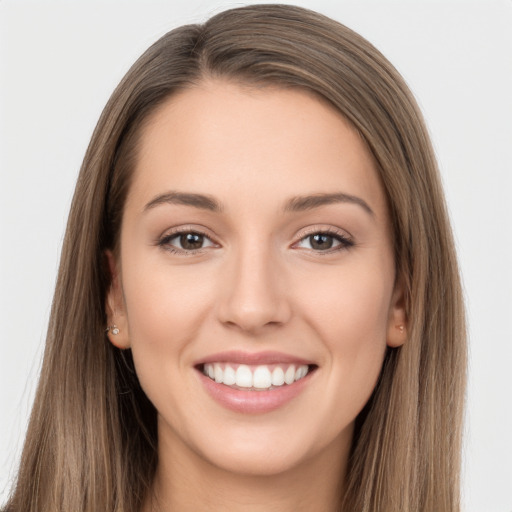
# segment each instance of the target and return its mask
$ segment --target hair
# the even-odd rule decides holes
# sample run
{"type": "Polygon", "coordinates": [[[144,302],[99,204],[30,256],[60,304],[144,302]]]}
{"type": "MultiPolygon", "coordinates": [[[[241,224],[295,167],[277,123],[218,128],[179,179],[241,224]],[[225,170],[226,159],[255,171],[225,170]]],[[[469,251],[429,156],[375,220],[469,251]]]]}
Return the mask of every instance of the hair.
{"type": "Polygon", "coordinates": [[[175,28],[152,45],[134,64],[113,93],[100,118],[83,161],[67,225],[39,383],[17,477],[6,512],[62,511],[139,511],[152,483],[157,463],[156,411],[138,384],[130,354],[114,347],[105,336],[106,317],[105,299],[111,278],[105,262],[105,249],[117,250],[124,205],[136,159],[139,133],[148,119],[166,99],[207,79],[219,79],[256,87],[294,88],[311,92],[331,104],[359,133],[373,157],[389,204],[397,274],[405,289],[408,340],[402,347],[387,349],[378,383],[368,403],[358,416],[348,466],[346,489],[340,509],[347,512],[455,512],[460,509],[459,486],[461,439],[466,370],[465,318],[457,261],[434,152],[420,110],[401,76],[379,51],[352,30],[316,12],[288,5],[254,5],[221,12],[204,23],[175,28]]]}

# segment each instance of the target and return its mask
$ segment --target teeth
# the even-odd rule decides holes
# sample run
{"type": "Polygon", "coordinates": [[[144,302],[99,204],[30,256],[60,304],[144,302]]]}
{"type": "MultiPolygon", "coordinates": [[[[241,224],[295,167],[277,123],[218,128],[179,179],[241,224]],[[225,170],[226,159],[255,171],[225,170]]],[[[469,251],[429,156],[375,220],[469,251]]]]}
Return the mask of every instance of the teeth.
{"type": "Polygon", "coordinates": [[[236,384],[236,374],[234,370],[231,366],[227,365],[226,366],[224,370],[223,381],[224,385],[232,385],[236,384]]]}
{"type": "Polygon", "coordinates": [[[298,380],[302,379],[307,375],[309,370],[308,365],[271,365],[271,369],[268,365],[250,366],[242,364],[237,366],[223,363],[209,363],[204,365],[203,373],[215,382],[230,386],[236,386],[240,388],[252,388],[261,390],[281,386],[285,384],[289,385],[298,380]]]}
{"type": "Polygon", "coordinates": [[[258,366],[254,372],[253,379],[253,384],[255,388],[263,389],[268,388],[272,385],[272,376],[270,370],[265,366],[258,366]]]}
{"type": "Polygon", "coordinates": [[[218,364],[214,364],[214,380],[219,383],[222,383],[223,381],[223,371],[220,365],[218,364]]]}
{"type": "Polygon", "coordinates": [[[296,366],[292,365],[286,370],[285,374],[284,379],[285,377],[285,383],[288,384],[288,385],[293,383],[295,379],[295,367],[296,366]]]}
{"type": "Polygon", "coordinates": [[[284,379],[284,372],[282,368],[281,367],[277,367],[273,370],[272,375],[272,385],[276,386],[280,386],[284,384],[285,380],[284,379]]]}
{"type": "Polygon", "coordinates": [[[304,377],[307,373],[307,367],[303,366],[299,366],[296,371],[295,374],[295,380],[298,380],[304,377]]]}
{"type": "Polygon", "coordinates": [[[236,371],[236,386],[242,387],[249,388],[253,386],[253,378],[252,373],[248,365],[240,365],[236,371]]]}

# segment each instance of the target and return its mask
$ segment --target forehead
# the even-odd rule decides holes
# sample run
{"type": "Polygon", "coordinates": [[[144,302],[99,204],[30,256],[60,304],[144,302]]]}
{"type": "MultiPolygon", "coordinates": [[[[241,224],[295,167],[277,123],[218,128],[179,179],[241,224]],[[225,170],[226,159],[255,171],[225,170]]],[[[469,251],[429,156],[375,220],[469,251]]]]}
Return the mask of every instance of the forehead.
{"type": "Polygon", "coordinates": [[[296,89],[254,88],[221,81],[209,81],[183,91],[167,100],[148,120],[142,130],[134,177],[127,202],[138,209],[155,195],[171,190],[215,194],[222,202],[225,195],[227,208],[243,208],[258,195],[260,201],[270,207],[283,201],[284,197],[312,193],[341,192],[364,197],[378,209],[385,208],[384,194],[371,156],[360,136],[337,110],[311,93],[296,89]]]}

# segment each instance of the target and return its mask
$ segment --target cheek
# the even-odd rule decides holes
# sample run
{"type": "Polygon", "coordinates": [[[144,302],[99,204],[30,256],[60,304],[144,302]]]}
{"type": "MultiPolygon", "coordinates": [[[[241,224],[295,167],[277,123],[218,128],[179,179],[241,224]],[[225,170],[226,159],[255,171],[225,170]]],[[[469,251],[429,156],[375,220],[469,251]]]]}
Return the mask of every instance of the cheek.
{"type": "Polygon", "coordinates": [[[123,286],[131,347],[138,377],[143,388],[153,403],[174,403],[171,389],[181,389],[186,383],[180,378],[183,362],[190,360],[186,356],[198,334],[206,317],[209,306],[212,302],[212,282],[198,278],[192,267],[177,269],[151,260],[143,265],[133,258],[127,258],[124,267],[123,286]],[[127,265],[133,268],[137,268],[137,272],[129,272],[127,265]]]}
{"type": "Polygon", "coordinates": [[[124,281],[124,289],[131,342],[135,344],[143,343],[149,345],[163,344],[169,347],[178,348],[201,327],[201,322],[212,300],[211,293],[212,286],[208,280],[202,279],[196,273],[181,270],[177,272],[169,267],[154,265],[149,272],[132,274],[131,278],[124,281]]]}
{"type": "Polygon", "coordinates": [[[355,349],[362,344],[373,342],[385,343],[387,323],[393,284],[392,279],[392,272],[386,272],[387,268],[373,268],[366,265],[351,265],[350,268],[333,268],[331,272],[311,273],[309,278],[296,283],[295,297],[299,300],[303,315],[316,331],[323,333],[322,338],[333,344],[333,350],[340,345],[353,345],[355,349]]]}
{"type": "Polygon", "coordinates": [[[329,385],[325,391],[333,402],[340,402],[341,409],[357,414],[367,401],[373,390],[380,372],[386,349],[386,340],[389,309],[392,291],[392,272],[385,273],[382,269],[368,272],[368,266],[362,267],[352,266],[349,273],[336,269],[329,275],[317,276],[313,284],[317,292],[312,294],[307,282],[303,283],[296,293],[298,297],[311,297],[310,301],[302,299],[301,308],[309,327],[318,337],[325,346],[328,357],[329,385]],[[305,289],[309,287],[309,295],[305,289]]]}

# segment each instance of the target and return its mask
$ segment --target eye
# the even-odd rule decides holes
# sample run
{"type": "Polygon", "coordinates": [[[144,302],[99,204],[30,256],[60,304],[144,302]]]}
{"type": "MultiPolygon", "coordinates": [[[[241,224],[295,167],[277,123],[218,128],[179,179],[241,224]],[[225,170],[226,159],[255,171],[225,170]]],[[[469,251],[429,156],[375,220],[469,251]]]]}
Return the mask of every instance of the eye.
{"type": "Polygon", "coordinates": [[[158,245],[169,251],[174,253],[193,254],[207,247],[211,247],[216,246],[206,234],[196,231],[189,230],[187,231],[181,231],[172,233],[165,236],[158,242],[158,245]]]}
{"type": "Polygon", "coordinates": [[[316,252],[335,252],[340,250],[347,249],[354,246],[354,242],[349,238],[343,234],[338,232],[324,231],[316,231],[302,238],[296,245],[298,247],[312,250],[316,252]]]}

